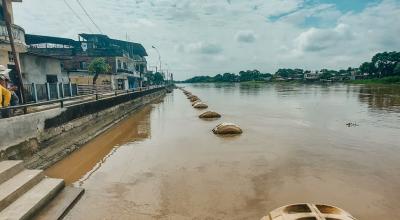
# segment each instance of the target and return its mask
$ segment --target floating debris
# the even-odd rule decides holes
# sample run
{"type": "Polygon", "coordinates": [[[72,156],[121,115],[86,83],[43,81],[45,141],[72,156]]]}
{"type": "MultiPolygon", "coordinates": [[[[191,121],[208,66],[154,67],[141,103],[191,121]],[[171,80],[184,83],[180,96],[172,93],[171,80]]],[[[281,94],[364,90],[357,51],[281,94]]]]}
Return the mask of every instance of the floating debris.
{"type": "Polygon", "coordinates": [[[205,112],[200,115],[199,114],[199,118],[209,119],[216,118],[221,118],[221,115],[219,113],[211,111],[206,111],[208,112],[205,112]]]}
{"type": "Polygon", "coordinates": [[[231,134],[242,134],[243,132],[241,128],[237,125],[232,123],[222,123],[218,125],[212,130],[214,134],[226,135],[231,134]]]}
{"type": "Polygon", "coordinates": [[[285,206],[274,210],[270,212],[268,216],[263,217],[261,220],[313,220],[322,219],[343,220],[357,220],[347,212],[339,208],[332,206],[327,205],[305,204],[295,204],[293,205],[285,206]]]}
{"type": "Polygon", "coordinates": [[[356,123],[350,122],[345,125],[348,127],[355,127],[360,126],[356,123]]]}
{"type": "Polygon", "coordinates": [[[196,103],[193,107],[199,109],[204,109],[208,108],[208,105],[202,102],[198,102],[200,103],[196,103]]]}

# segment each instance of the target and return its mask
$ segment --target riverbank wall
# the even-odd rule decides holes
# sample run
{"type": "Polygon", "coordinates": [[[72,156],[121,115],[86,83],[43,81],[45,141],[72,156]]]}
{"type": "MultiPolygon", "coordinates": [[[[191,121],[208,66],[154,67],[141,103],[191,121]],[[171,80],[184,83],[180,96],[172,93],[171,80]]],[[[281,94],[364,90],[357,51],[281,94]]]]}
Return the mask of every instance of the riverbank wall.
{"type": "Polygon", "coordinates": [[[163,97],[168,92],[166,88],[163,87],[139,92],[134,92],[78,104],[62,108],[48,110],[6,119],[1,119],[0,126],[0,160],[15,159],[24,160],[26,168],[35,169],[45,169],[66,156],[110,127],[117,123],[125,117],[141,107],[163,97]]]}

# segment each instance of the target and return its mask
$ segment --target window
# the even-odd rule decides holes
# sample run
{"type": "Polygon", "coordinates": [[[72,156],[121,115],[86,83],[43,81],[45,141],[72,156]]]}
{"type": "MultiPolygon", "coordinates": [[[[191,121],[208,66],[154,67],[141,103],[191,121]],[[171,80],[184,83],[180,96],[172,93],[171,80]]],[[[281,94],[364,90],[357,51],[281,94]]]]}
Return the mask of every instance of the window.
{"type": "Polygon", "coordinates": [[[14,63],[14,57],[11,51],[8,51],[8,55],[9,63],[14,63]]]}
{"type": "Polygon", "coordinates": [[[126,62],[123,62],[123,69],[127,70],[128,69],[127,64],[126,62]]]}
{"type": "Polygon", "coordinates": [[[87,65],[88,64],[84,61],[81,61],[80,64],[80,69],[85,70],[88,68],[87,65]]]}
{"type": "Polygon", "coordinates": [[[117,61],[118,65],[118,69],[119,69],[123,68],[121,66],[121,61],[119,60],[117,61]]]}

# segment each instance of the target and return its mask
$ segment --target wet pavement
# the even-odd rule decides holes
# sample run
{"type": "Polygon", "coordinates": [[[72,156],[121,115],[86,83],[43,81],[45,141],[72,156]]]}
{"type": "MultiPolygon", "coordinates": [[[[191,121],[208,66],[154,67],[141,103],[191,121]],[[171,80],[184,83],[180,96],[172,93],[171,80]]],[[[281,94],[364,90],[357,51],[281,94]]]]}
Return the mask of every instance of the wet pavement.
{"type": "Polygon", "coordinates": [[[200,97],[214,110],[222,114],[222,118],[215,121],[205,121],[196,117],[204,111],[193,109],[181,91],[176,90],[161,102],[144,108],[46,171],[49,176],[65,178],[68,183],[85,187],[86,193],[65,219],[259,219],[273,209],[287,204],[303,202],[324,203],[339,206],[361,220],[400,219],[400,213],[394,211],[400,206],[400,90],[396,88],[339,85],[326,86],[314,85],[276,84],[259,85],[205,84],[188,86],[187,89],[200,97]],[[211,129],[220,122],[234,122],[241,126],[245,133],[236,137],[222,138],[212,134],[211,129]],[[347,127],[346,123],[355,123],[359,126],[347,127]]]}

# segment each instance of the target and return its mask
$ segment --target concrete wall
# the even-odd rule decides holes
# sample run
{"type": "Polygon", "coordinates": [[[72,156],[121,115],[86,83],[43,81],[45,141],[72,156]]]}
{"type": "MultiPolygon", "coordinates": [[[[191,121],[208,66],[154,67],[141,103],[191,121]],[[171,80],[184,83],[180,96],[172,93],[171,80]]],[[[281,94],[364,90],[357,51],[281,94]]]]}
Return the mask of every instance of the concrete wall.
{"type": "Polygon", "coordinates": [[[0,65],[2,65],[6,67],[7,67],[7,65],[9,62],[8,51],[6,50],[1,50],[0,48],[0,65]]]}
{"type": "MultiPolygon", "coordinates": [[[[87,72],[70,72],[69,74],[69,78],[71,82],[71,83],[79,85],[92,85],[93,81],[93,75],[92,75],[87,72]]],[[[111,85],[112,81],[112,75],[106,74],[100,74],[96,82],[98,86],[99,85],[111,85]]]]}
{"type": "Polygon", "coordinates": [[[61,73],[61,64],[60,60],[53,58],[41,56],[34,55],[26,53],[24,54],[20,54],[21,70],[23,78],[24,83],[32,83],[43,84],[47,82],[46,75],[56,75],[58,79],[58,82],[68,83],[69,81],[67,75],[61,73]]]}
{"type": "Polygon", "coordinates": [[[26,167],[33,168],[46,168],[61,159],[123,118],[140,107],[164,96],[167,91],[163,88],[159,88],[152,90],[121,95],[96,101],[92,101],[71,106],[61,109],[55,109],[12,118],[1,119],[0,128],[0,159],[24,159],[26,167]]]}

